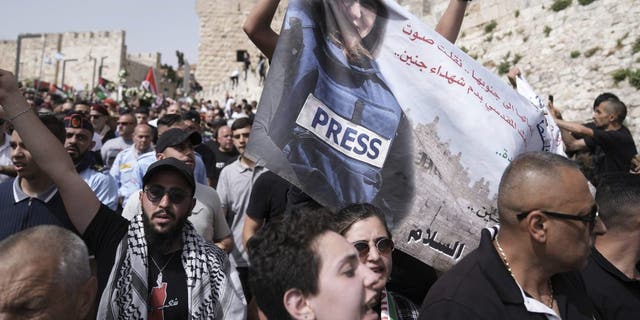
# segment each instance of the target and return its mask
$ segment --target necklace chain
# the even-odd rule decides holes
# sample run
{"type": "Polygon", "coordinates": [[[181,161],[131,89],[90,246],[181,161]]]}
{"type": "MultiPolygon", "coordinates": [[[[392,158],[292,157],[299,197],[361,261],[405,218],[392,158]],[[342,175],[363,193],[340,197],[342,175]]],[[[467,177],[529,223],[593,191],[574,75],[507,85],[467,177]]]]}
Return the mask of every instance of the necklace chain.
{"type": "Polygon", "coordinates": [[[173,257],[175,255],[176,251],[173,252],[175,253],[173,253],[162,267],[163,268],[159,267],[159,266],[151,254],[149,254],[149,256],[151,259],[153,263],[159,271],[160,275],[161,274],[173,257]]]}
{"type": "MultiPolygon", "coordinates": [[[[509,273],[516,283],[517,283],[517,281],[513,273],[510,265],[508,261],[505,253],[500,244],[498,240],[498,235],[495,236],[494,243],[495,243],[502,261],[506,268],[509,273]]],[[[551,309],[553,309],[554,304],[555,300],[554,295],[552,284],[550,278],[547,282],[549,292],[550,296],[547,302],[542,302],[551,309]]]]}

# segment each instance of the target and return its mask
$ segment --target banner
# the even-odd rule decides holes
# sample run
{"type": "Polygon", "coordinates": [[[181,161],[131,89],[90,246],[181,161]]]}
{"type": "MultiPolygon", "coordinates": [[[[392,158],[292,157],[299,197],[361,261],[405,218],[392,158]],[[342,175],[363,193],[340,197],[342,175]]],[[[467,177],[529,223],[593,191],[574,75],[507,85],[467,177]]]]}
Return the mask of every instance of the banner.
{"type": "Polygon", "coordinates": [[[478,245],[480,228],[498,223],[496,200],[498,184],[502,171],[514,157],[525,151],[542,150],[555,152],[560,144],[550,133],[543,112],[482,66],[397,4],[391,1],[375,0],[369,2],[292,0],[288,8],[261,100],[247,151],[248,155],[294,184],[322,204],[335,210],[354,202],[370,202],[384,210],[397,247],[440,270],[445,270],[478,245]]]}

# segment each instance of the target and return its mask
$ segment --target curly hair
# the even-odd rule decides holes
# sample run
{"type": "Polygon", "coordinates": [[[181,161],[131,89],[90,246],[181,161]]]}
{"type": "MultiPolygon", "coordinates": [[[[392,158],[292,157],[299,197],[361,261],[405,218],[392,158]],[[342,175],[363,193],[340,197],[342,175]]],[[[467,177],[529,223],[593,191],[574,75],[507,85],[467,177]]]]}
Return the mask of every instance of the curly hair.
{"type": "Polygon", "coordinates": [[[250,259],[249,285],[256,298],[257,304],[269,319],[291,319],[283,303],[283,298],[286,291],[294,288],[300,290],[303,295],[317,295],[319,271],[322,262],[315,248],[316,240],[326,232],[334,231],[333,214],[324,207],[308,206],[293,208],[289,214],[282,215],[273,219],[255,234],[247,243],[250,259]]]}

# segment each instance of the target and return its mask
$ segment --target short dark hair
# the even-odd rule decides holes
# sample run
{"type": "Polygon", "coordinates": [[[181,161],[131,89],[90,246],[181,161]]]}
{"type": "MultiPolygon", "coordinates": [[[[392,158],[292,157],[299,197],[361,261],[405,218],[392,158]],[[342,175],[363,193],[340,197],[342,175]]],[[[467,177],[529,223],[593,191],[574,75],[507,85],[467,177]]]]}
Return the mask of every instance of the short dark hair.
{"type": "Polygon", "coordinates": [[[604,101],[607,100],[611,99],[620,100],[615,94],[608,92],[604,92],[597,96],[595,100],[594,99],[594,103],[593,107],[594,109],[604,101]]]}
{"type": "Polygon", "coordinates": [[[344,236],[346,232],[348,232],[352,225],[357,222],[371,217],[375,217],[379,219],[383,225],[389,238],[391,239],[391,233],[385,220],[385,218],[381,210],[377,207],[369,203],[355,203],[345,207],[338,212],[335,219],[336,221],[336,228],[337,232],[344,236]]]}
{"type": "Polygon", "coordinates": [[[233,131],[247,127],[251,127],[252,125],[252,120],[249,118],[245,117],[243,118],[239,118],[234,121],[233,122],[231,128],[232,132],[233,131]]]}
{"type": "Polygon", "coordinates": [[[607,229],[612,230],[627,230],[630,228],[636,228],[636,225],[629,223],[640,214],[640,176],[622,172],[619,173],[612,173],[602,176],[600,183],[597,188],[595,200],[599,208],[599,214],[607,229]]]}
{"type": "Polygon", "coordinates": [[[52,114],[48,113],[39,113],[38,116],[42,122],[49,130],[60,142],[64,144],[66,137],[66,131],[65,126],[63,121],[52,114]]]}
{"type": "Polygon", "coordinates": [[[334,230],[333,215],[329,210],[316,206],[303,206],[293,208],[290,213],[274,218],[255,234],[247,243],[250,261],[249,283],[258,305],[269,319],[291,319],[283,303],[283,298],[286,291],[294,288],[300,290],[303,295],[312,295],[318,293],[318,278],[322,261],[314,248],[315,241],[324,233],[334,230]]]}

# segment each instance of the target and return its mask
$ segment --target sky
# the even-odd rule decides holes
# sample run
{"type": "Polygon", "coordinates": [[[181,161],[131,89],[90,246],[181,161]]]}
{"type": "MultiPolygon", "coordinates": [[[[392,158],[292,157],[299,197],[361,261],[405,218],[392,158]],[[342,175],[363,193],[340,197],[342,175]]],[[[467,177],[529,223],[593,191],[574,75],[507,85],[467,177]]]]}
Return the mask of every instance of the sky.
{"type": "Polygon", "coordinates": [[[58,1],[44,0],[1,0],[0,7],[2,14],[0,21],[0,40],[15,40],[20,33],[47,33],[126,30],[125,42],[128,53],[161,52],[161,62],[177,66],[176,49],[184,52],[186,60],[190,63],[196,63],[199,37],[199,23],[195,8],[195,0],[62,0],[58,1]]]}

